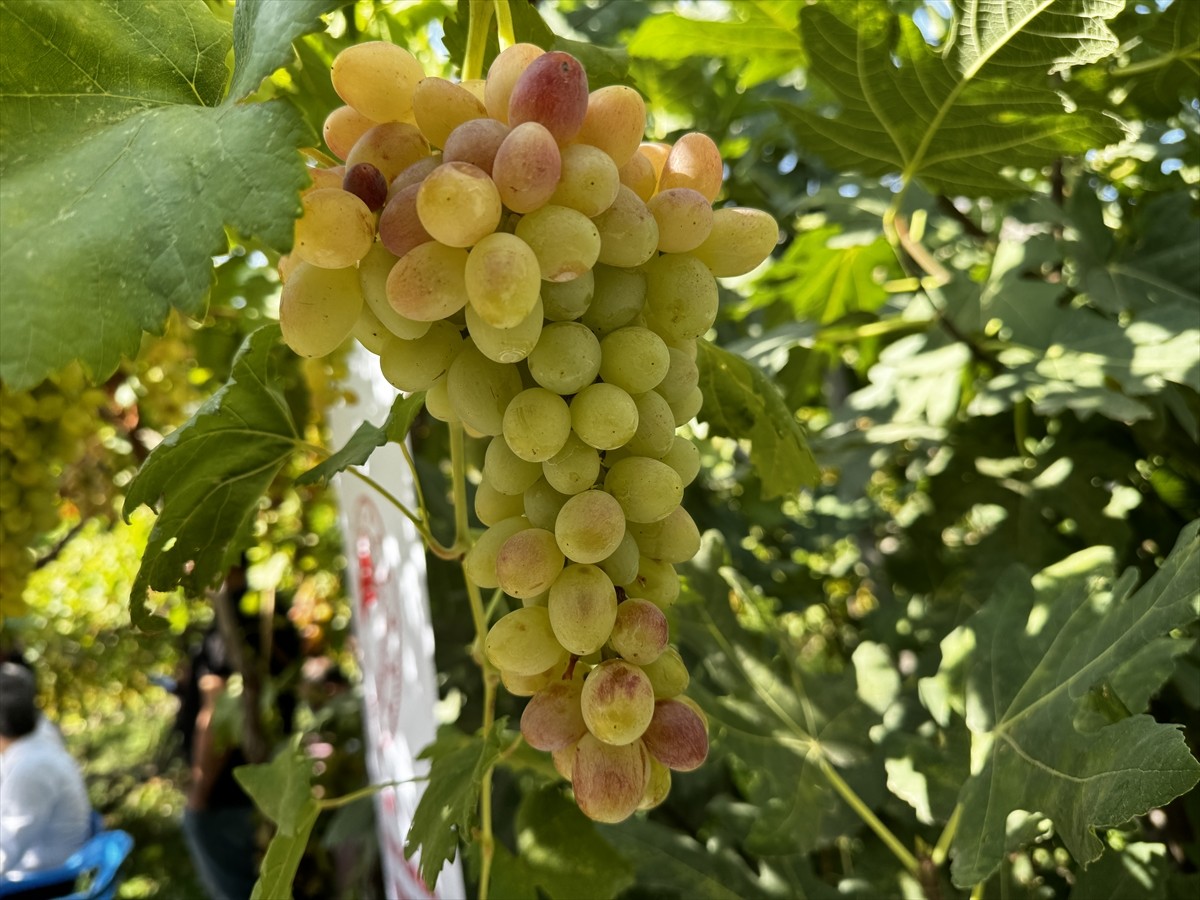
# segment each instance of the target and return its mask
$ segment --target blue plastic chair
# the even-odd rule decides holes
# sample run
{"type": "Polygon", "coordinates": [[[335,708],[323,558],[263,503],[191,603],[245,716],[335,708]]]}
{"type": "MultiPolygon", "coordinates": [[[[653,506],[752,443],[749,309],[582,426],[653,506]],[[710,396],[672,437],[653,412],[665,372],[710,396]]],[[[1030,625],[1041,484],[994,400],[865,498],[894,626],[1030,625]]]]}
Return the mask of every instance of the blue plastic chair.
{"type": "Polygon", "coordinates": [[[22,893],[51,885],[64,884],[64,889],[71,890],[81,876],[90,876],[86,889],[62,895],[62,900],[113,900],[118,884],[119,870],[131,851],[133,844],[132,838],[127,832],[119,830],[97,830],[103,826],[98,815],[93,814],[93,836],[61,866],[26,875],[19,879],[0,879],[0,897],[10,897],[19,900],[22,893]]]}

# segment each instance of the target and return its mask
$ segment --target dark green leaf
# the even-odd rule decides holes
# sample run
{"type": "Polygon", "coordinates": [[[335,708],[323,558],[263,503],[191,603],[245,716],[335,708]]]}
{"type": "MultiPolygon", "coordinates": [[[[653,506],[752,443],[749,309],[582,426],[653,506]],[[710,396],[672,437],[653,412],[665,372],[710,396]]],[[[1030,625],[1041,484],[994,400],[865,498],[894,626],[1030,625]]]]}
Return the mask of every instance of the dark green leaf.
{"type": "Polygon", "coordinates": [[[1164,844],[1131,843],[1120,850],[1110,849],[1097,861],[1078,874],[1068,900],[1167,900],[1167,879],[1175,867],[1164,844]]]}
{"type": "MultiPolygon", "coordinates": [[[[530,869],[522,859],[511,854],[502,842],[497,842],[494,848],[489,895],[497,900],[539,900],[539,895],[530,869]]],[[[477,845],[472,845],[471,852],[473,856],[478,856],[477,845]]]]}
{"type": "Polygon", "coordinates": [[[768,499],[792,493],[817,482],[819,471],[801,427],[774,385],[760,369],[745,360],[702,339],[698,344],[699,383],[705,400],[698,418],[709,423],[715,434],[748,439],[752,444],[750,460],[763,485],[763,496],[768,499]]]}
{"type": "Polygon", "coordinates": [[[298,37],[325,27],[319,17],[344,6],[343,0],[241,0],[236,4],[233,27],[234,72],[229,94],[232,99],[240,100],[257,90],[262,80],[293,61],[291,45],[298,37]]]}
{"type": "MultiPolygon", "coordinates": [[[[0,378],[13,387],[29,386],[78,358],[96,381],[105,379],[125,356],[135,355],[143,331],[160,332],[171,307],[199,317],[212,279],[212,255],[226,250],[225,226],[283,251],[289,248],[305,172],[295,149],[308,134],[297,112],[285,102],[217,105],[227,78],[225,58],[230,46],[230,31],[199,1],[169,4],[13,2],[0,7],[0,40],[6,48],[0,75],[0,144],[0,266],[6,274],[0,286],[0,378]],[[76,327],[85,308],[88,327],[76,327]]],[[[257,40],[253,56],[266,58],[270,48],[257,40]]]]}
{"type": "Polygon", "coordinates": [[[588,896],[597,900],[609,900],[634,883],[632,868],[598,833],[595,825],[570,801],[565,798],[560,787],[553,786],[526,795],[517,813],[516,826],[518,852],[531,878],[551,900],[575,900],[579,895],[581,885],[587,885],[588,896]]]}
{"type": "Polygon", "coordinates": [[[1080,0],[1059,4],[1048,0],[1012,0],[1003,4],[970,3],[960,9],[946,58],[929,46],[911,18],[891,14],[885,4],[867,2],[805,5],[801,12],[801,32],[811,64],[810,74],[825,84],[835,104],[819,109],[800,109],[789,103],[778,103],[779,112],[794,123],[799,142],[824,156],[832,165],[878,176],[898,172],[907,180],[921,178],[938,193],[1003,196],[1027,190],[1006,172],[1043,166],[1058,158],[1108,144],[1122,136],[1117,121],[1091,109],[1069,109],[1048,83],[1046,74],[1099,59],[1116,49],[1116,40],[1104,22],[1122,7],[1118,0],[1080,0]]]}
{"type": "Polygon", "coordinates": [[[295,421],[280,388],[282,367],[294,364],[294,357],[280,346],[278,325],[266,325],[249,335],[235,359],[229,382],[203,405],[192,418],[154,449],[129,487],[125,503],[126,519],[141,504],[161,508],[131,592],[131,610],[136,624],[146,625],[144,605],[148,590],[169,590],[181,585],[194,596],[216,581],[236,560],[247,542],[260,498],[301,441],[295,421]]]}
{"type": "Polygon", "coordinates": [[[234,770],[235,778],[263,813],[275,823],[281,835],[292,837],[297,835],[315,802],[312,795],[312,761],[301,751],[292,745],[277,754],[269,763],[240,766],[234,770]]]}
{"type": "MultiPolygon", "coordinates": [[[[1099,857],[1103,848],[1093,829],[1118,825],[1176,797],[1200,781],[1200,765],[1190,755],[1179,729],[1138,714],[1085,734],[1071,724],[1088,707],[1090,690],[1114,682],[1122,668],[1151,642],[1200,616],[1200,598],[1194,574],[1200,562],[1200,521],[1187,527],[1162,568],[1135,594],[1136,574],[1132,569],[1110,587],[1112,553],[1100,547],[1078,553],[1032,578],[1016,567],[1000,583],[993,597],[958,631],[955,640],[975,646],[964,662],[966,721],[974,735],[976,772],[959,793],[962,813],[954,844],[953,879],[961,887],[984,881],[998,867],[1005,852],[1006,821],[1013,810],[1037,811],[1053,819],[1055,830],[1075,858],[1085,864],[1099,857]]],[[[948,677],[958,666],[944,663],[948,677]]]]}
{"type": "Polygon", "coordinates": [[[460,841],[466,843],[471,840],[472,824],[476,818],[482,776],[493,765],[500,754],[504,720],[498,720],[488,735],[467,736],[451,728],[442,729],[437,740],[422,752],[420,758],[432,760],[427,785],[415,812],[405,845],[406,856],[410,857],[420,848],[420,874],[426,884],[433,888],[444,863],[455,859],[460,841]]]}
{"type": "Polygon", "coordinates": [[[316,466],[297,478],[296,483],[302,485],[327,481],[335,474],[352,466],[364,464],[376,448],[386,443],[403,441],[424,404],[424,391],[406,396],[397,397],[383,426],[376,426],[369,422],[363,422],[343,447],[316,466]]]}
{"type": "Polygon", "coordinates": [[[260,873],[251,895],[251,900],[277,900],[293,897],[293,884],[319,813],[319,808],[314,800],[302,810],[293,835],[286,835],[279,831],[272,838],[262,862],[260,873]]]}

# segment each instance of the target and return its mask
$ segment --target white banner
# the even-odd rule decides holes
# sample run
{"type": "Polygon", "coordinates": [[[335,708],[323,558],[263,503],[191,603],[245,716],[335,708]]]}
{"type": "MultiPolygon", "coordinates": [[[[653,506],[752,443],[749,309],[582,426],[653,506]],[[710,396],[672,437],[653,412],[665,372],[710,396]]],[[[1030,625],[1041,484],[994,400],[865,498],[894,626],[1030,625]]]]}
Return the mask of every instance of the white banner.
{"type": "MultiPolygon", "coordinates": [[[[444,867],[432,892],[419,877],[416,858],[405,860],[403,845],[425,783],[410,780],[428,774],[429,763],[415,758],[435,737],[434,706],[438,698],[423,544],[411,522],[388,501],[356,477],[341,473],[336,480],[348,563],[347,581],[354,603],[354,619],[363,676],[368,768],[373,783],[408,782],[379,792],[376,803],[379,843],[388,900],[419,900],[423,898],[465,898],[462,872],[457,862],[444,867]]],[[[346,387],[357,395],[357,403],[328,411],[334,448],[343,446],[363,421],[382,425],[398,393],[380,374],[378,359],[356,344],[348,354],[346,387]]],[[[411,473],[399,447],[391,443],[377,449],[362,470],[411,509],[416,509],[411,473]]]]}

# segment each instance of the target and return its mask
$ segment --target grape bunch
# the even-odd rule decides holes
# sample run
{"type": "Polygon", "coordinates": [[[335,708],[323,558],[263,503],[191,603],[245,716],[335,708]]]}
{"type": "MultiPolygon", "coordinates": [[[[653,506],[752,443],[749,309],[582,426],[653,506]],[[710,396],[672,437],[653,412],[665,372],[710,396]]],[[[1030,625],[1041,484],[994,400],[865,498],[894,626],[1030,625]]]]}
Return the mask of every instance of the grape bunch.
{"type": "Polygon", "coordinates": [[[79,368],[70,368],[29,391],[12,391],[0,384],[0,619],[26,611],[21,596],[27,580],[35,564],[34,543],[39,536],[54,529],[59,523],[59,479],[64,466],[72,463],[82,454],[87,437],[99,429],[99,410],[108,403],[103,389],[88,387],[79,368]]]}
{"type": "Polygon", "coordinates": [[[747,273],[777,245],[778,225],[765,211],[712,205],[723,184],[719,149],[705,134],[688,133],[672,144],[643,142],[647,109],[635,89],[618,85],[591,91],[578,59],[521,43],[500,52],[483,80],[458,83],[425,75],[410,53],[385,41],[346,48],[333,62],[332,83],[345,103],[324,122],[325,144],[345,164],[312,170],[292,253],[281,261],[281,323],[285,341],[300,355],[323,356],[351,334],[379,358],[382,374],[402,392],[425,391],[428,412],[488,442],[474,508],[486,529],[464,559],[465,574],[482,588],[498,588],[522,605],[493,623],[483,649],[511,694],[530,697],[520,723],[527,743],[550,753],[585,815],[612,823],[664,800],[674,772],[698,768],[708,753],[707,724],[698,706],[683,695],[689,674],[670,641],[666,611],[681,592],[675,565],[689,561],[701,544],[697,526],[680,503],[700,464],[697,447],[675,430],[700,412],[696,342],[712,327],[719,305],[716,278],[747,273]]]}

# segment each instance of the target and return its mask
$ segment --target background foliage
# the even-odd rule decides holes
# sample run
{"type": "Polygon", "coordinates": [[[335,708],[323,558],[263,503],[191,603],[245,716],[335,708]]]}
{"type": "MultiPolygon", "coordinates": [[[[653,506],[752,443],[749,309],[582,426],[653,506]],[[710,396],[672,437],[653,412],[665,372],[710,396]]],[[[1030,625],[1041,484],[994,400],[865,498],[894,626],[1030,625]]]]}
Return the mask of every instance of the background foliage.
{"type": "MultiPolygon", "coordinates": [[[[1011,0],[1003,5],[939,0],[742,0],[736,3],[514,2],[517,36],[580,53],[596,84],[633,83],[647,98],[657,139],[702,129],[718,140],[728,164],[724,201],[770,209],[786,234],[769,264],[724,288],[715,350],[703,369],[708,401],[693,429],[706,465],[684,501],[708,535],[671,622],[714,735],[709,764],[677,781],[664,808],[619,826],[594,827],[575,812],[545,760],[520,748],[501,759],[495,782],[498,838],[492,896],[568,898],[581,882],[607,897],[944,896],[1183,897],[1197,890],[1200,561],[1194,520],[1200,517],[1200,98],[1200,4],[1106,0],[1011,0]],[[777,425],[736,441],[738,413],[747,406],[777,425]]],[[[110,692],[118,672],[169,673],[179,657],[170,639],[137,636],[111,601],[180,584],[179,562],[153,555],[132,575],[151,522],[113,523],[135,466],[228,378],[241,337],[274,314],[275,281],[266,264],[287,246],[303,166],[294,148],[312,144],[333,98],[326,73],[336,51],[357,39],[386,37],[410,47],[432,72],[463,55],[467,3],[207,3],[188,4],[150,51],[138,36],[154,9],[6,1],[0,8],[0,37],[14,52],[0,71],[3,152],[0,156],[0,375],[17,393],[78,358],[111,398],[86,452],[46,461],[60,481],[62,524],[29,544],[41,566],[24,594],[30,615],[5,624],[37,657],[48,701],[71,731],[170,711],[137,677],[110,692]],[[84,285],[98,285],[97,328],[66,330],[84,285]],[[208,326],[174,320],[161,339],[171,305],[208,326]],[[91,65],[46,67],[45,51],[91,65]]],[[[264,590],[294,591],[297,627],[338,656],[346,626],[331,508],[320,488],[292,483],[314,460],[297,443],[322,443],[317,408],[335,399],[330,368],[302,370],[270,351],[260,332],[257,366],[275,365],[294,443],[277,451],[278,478],[241,502],[245,526],[195,538],[206,561],[187,582],[193,597],[251,540],[264,590]]],[[[443,689],[465,701],[432,753],[450,775],[430,788],[471,826],[476,802],[454,785],[513,742],[502,724],[486,736],[458,569],[429,559],[443,689]]],[[[412,431],[437,534],[451,531],[440,434],[421,418],[412,431]]],[[[205,607],[180,595],[148,595],[177,636],[205,622],[205,607]]],[[[413,834],[431,856],[463,849],[437,826],[413,834]]],[[[262,449],[215,445],[230,472],[262,449]]],[[[122,791],[127,805],[148,790],[136,777],[122,791]]],[[[512,721],[521,705],[508,697],[496,712],[512,721]]],[[[159,499],[151,465],[140,496],[159,499]]],[[[199,418],[174,443],[208,433],[199,418]]]]}

